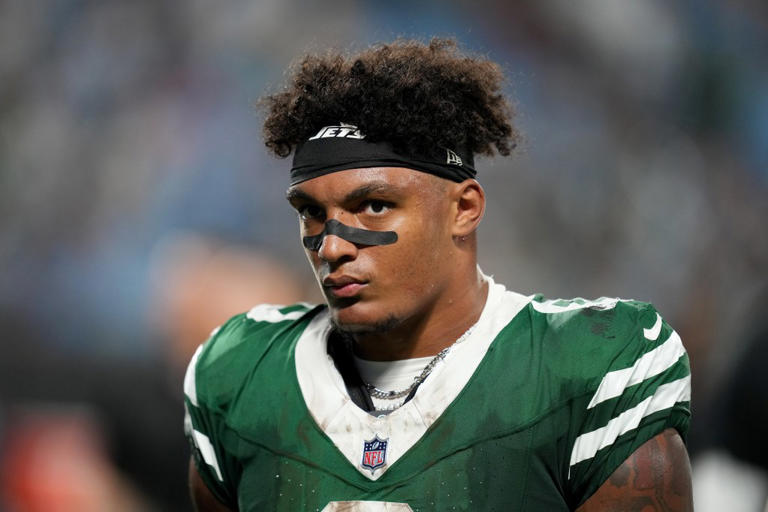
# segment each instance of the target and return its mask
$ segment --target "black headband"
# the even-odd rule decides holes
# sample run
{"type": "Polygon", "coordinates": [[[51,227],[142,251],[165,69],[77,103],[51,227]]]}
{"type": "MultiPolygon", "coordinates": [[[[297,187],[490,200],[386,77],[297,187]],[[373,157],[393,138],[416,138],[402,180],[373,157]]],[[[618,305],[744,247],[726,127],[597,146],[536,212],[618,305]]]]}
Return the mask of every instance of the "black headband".
{"type": "Polygon", "coordinates": [[[457,182],[476,177],[472,153],[441,148],[435,150],[434,155],[428,156],[406,156],[395,152],[390,144],[385,142],[369,142],[355,126],[342,124],[337,126],[328,126],[321,129],[318,133],[296,148],[291,169],[291,186],[313,178],[334,172],[357,168],[382,167],[404,167],[428,173],[457,182]]]}

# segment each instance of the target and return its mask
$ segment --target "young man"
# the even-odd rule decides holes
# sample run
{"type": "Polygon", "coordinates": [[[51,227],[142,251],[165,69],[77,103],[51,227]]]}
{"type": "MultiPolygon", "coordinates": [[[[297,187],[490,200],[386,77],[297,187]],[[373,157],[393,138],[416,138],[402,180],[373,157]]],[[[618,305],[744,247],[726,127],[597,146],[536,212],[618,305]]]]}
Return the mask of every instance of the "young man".
{"type": "Polygon", "coordinates": [[[460,54],[452,41],[433,40],[429,45],[407,42],[379,46],[355,56],[305,57],[285,90],[267,98],[266,143],[279,156],[294,155],[288,199],[298,213],[303,245],[328,304],[258,307],[225,323],[193,356],[185,381],[187,432],[194,446],[189,478],[198,510],[542,510],[691,510],[690,468],[682,440],[688,428],[690,389],[688,360],[679,338],[649,304],[615,299],[556,301],[511,292],[478,270],[475,231],[484,213],[485,193],[474,177],[473,154],[509,153],[516,139],[509,107],[500,92],[502,74],[494,63],[460,54]]]}

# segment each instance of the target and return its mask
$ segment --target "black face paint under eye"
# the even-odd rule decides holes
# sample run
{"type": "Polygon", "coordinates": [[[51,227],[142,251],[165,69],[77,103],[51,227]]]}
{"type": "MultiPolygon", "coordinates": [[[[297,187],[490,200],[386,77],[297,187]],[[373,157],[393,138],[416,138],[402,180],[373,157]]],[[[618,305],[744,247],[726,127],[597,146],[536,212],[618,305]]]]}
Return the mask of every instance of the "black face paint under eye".
{"type": "Polygon", "coordinates": [[[354,244],[371,246],[374,245],[386,245],[395,243],[398,238],[396,232],[392,231],[374,231],[351,227],[344,224],[334,219],[330,219],[325,224],[323,231],[317,235],[303,237],[303,244],[305,248],[314,251],[318,251],[322,244],[324,237],[331,234],[339,237],[354,244]]]}

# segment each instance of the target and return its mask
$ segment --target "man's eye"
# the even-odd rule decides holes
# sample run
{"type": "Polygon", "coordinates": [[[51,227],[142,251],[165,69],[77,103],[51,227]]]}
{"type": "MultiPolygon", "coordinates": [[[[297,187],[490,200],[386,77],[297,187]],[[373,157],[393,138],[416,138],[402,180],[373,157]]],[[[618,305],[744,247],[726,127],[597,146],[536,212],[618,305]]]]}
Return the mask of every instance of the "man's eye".
{"type": "Polygon", "coordinates": [[[381,214],[385,212],[390,209],[391,205],[383,201],[367,201],[363,206],[363,211],[366,213],[376,215],[381,214]]]}
{"type": "Polygon", "coordinates": [[[299,216],[303,219],[313,219],[323,216],[323,210],[319,207],[315,205],[302,205],[298,210],[299,216]]]}

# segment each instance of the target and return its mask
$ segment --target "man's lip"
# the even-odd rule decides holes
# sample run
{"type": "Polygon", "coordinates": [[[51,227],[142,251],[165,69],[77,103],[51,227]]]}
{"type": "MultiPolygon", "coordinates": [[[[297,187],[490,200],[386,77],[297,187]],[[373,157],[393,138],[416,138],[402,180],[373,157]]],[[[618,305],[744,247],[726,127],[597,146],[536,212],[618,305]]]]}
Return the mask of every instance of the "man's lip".
{"type": "Polygon", "coordinates": [[[324,287],[342,287],[351,284],[365,284],[365,280],[358,279],[350,276],[330,277],[330,276],[323,279],[322,283],[324,287]]]}
{"type": "Polygon", "coordinates": [[[362,288],[366,286],[367,282],[363,280],[350,276],[343,275],[336,277],[329,276],[323,279],[323,286],[327,293],[334,298],[340,299],[343,298],[351,298],[357,295],[362,288]]]}
{"type": "Polygon", "coordinates": [[[367,284],[356,282],[351,282],[341,285],[334,285],[325,287],[334,298],[350,298],[356,296],[360,291],[367,284]]]}

